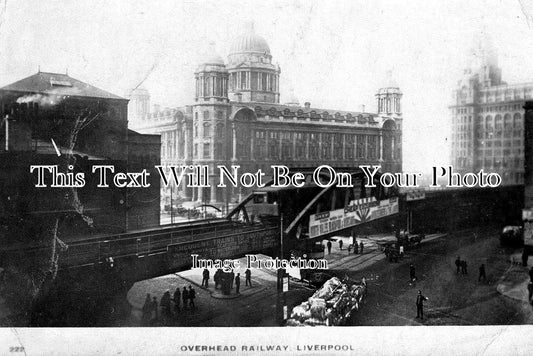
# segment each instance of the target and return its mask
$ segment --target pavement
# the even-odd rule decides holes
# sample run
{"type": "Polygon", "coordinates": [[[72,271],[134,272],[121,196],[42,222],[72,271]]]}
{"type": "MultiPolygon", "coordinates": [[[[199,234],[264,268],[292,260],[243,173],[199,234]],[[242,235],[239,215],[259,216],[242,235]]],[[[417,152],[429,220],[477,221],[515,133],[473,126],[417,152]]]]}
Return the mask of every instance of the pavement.
{"type": "MultiPolygon", "coordinates": [[[[352,271],[358,271],[368,267],[381,260],[385,259],[386,257],[379,245],[386,242],[396,242],[395,235],[385,234],[378,234],[369,236],[357,238],[358,243],[363,242],[363,253],[354,254],[353,248],[349,253],[348,248],[352,241],[352,237],[335,236],[331,238],[332,242],[332,249],[329,255],[325,249],[325,258],[328,262],[329,269],[346,269],[352,271]],[[340,248],[339,241],[343,241],[343,249],[340,248]]],[[[425,237],[421,244],[440,238],[447,234],[430,234],[425,237]]],[[[321,243],[326,246],[327,241],[325,240],[321,243]]],[[[406,251],[407,256],[410,251],[406,251]]]]}
{"type": "MultiPolygon", "coordinates": [[[[530,280],[529,275],[529,267],[522,266],[521,261],[521,253],[518,252],[511,255],[509,268],[500,279],[497,284],[497,291],[506,297],[528,303],[528,291],[527,286],[530,280]]],[[[532,266],[533,262],[533,256],[529,256],[528,262],[528,266],[532,266]]]]}
{"type": "MultiPolygon", "coordinates": [[[[201,286],[203,269],[193,269],[148,280],[138,282],[129,290],[127,298],[133,308],[130,322],[132,326],[141,325],[142,309],[147,292],[159,299],[168,288],[172,296],[177,287],[181,289],[190,285],[196,290],[195,309],[183,309],[178,313],[174,315],[172,320],[161,320],[157,325],[192,326],[276,326],[276,312],[277,280],[276,271],[263,269],[251,269],[252,286],[245,286],[245,258],[240,258],[241,267],[234,270],[236,275],[240,272],[241,278],[240,294],[236,295],[234,286],[229,297],[222,294],[219,290],[214,288],[213,276],[217,269],[210,269],[210,280],[207,288],[201,286]]],[[[269,257],[262,255],[257,255],[260,259],[269,257]]]]}

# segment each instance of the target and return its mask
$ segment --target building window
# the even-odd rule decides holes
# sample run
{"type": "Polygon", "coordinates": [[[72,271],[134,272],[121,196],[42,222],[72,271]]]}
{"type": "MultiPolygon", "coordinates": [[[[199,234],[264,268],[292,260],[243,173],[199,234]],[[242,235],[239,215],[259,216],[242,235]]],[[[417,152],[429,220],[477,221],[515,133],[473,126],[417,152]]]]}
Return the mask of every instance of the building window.
{"type": "Polygon", "coordinates": [[[247,89],[247,72],[240,72],[241,78],[240,88],[243,89],[247,89]]]}
{"type": "Polygon", "coordinates": [[[292,137],[292,133],[290,132],[283,132],[282,135],[282,155],[281,159],[284,160],[288,159],[292,159],[292,146],[293,142],[292,137]]]}
{"type": "Polygon", "coordinates": [[[251,72],[251,89],[253,90],[257,90],[258,88],[258,72],[251,72]]]}
{"type": "Polygon", "coordinates": [[[210,128],[211,130],[211,125],[207,124],[205,124],[203,128],[203,137],[205,138],[209,138],[211,135],[210,128]]]}
{"type": "Polygon", "coordinates": [[[224,159],[224,152],[223,145],[221,142],[217,142],[215,145],[215,158],[218,159],[224,159]]]}
{"type": "Polygon", "coordinates": [[[203,120],[209,120],[209,111],[204,111],[203,114],[203,120]]]}
{"type": "Polygon", "coordinates": [[[198,158],[198,144],[194,144],[194,152],[193,154],[194,158],[198,158]]]}
{"type": "Polygon", "coordinates": [[[331,134],[322,134],[322,159],[331,159],[331,154],[332,146],[331,148],[332,139],[331,134]]]}
{"type": "Polygon", "coordinates": [[[367,143],[368,151],[368,158],[371,159],[376,159],[377,153],[376,155],[377,149],[376,151],[377,145],[377,137],[375,136],[368,136],[368,145],[367,143]]]}
{"type": "Polygon", "coordinates": [[[211,151],[211,147],[210,143],[204,143],[203,148],[203,157],[204,159],[208,158],[207,159],[211,158],[211,154],[210,149],[211,151]]]}
{"type": "Polygon", "coordinates": [[[216,125],[216,134],[217,138],[222,140],[225,139],[225,132],[224,125],[220,123],[216,125]]]}
{"type": "Polygon", "coordinates": [[[358,159],[364,159],[365,157],[365,146],[366,136],[364,135],[357,135],[357,140],[356,155],[358,159]]]}
{"type": "Polygon", "coordinates": [[[346,136],[345,151],[345,159],[348,160],[353,160],[354,158],[355,138],[353,135],[348,135],[346,136]]]}

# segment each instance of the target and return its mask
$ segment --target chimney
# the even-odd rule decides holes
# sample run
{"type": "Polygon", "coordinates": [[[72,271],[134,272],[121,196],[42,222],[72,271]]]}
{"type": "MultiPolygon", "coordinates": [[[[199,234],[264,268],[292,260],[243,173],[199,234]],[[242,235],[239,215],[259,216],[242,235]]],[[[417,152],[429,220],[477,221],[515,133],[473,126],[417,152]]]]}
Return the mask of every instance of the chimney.
{"type": "Polygon", "coordinates": [[[304,105],[305,108],[309,109],[311,105],[311,103],[309,102],[305,102],[304,105]]]}
{"type": "Polygon", "coordinates": [[[365,105],[361,105],[360,108],[361,113],[364,113],[365,111],[365,105]]]}

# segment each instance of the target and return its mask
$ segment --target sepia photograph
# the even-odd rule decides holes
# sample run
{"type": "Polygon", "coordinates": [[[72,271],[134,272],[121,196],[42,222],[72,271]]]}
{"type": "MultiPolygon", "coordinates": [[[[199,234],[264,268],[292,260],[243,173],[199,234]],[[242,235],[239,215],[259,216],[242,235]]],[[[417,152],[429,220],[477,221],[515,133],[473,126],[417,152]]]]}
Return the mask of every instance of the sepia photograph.
{"type": "Polygon", "coordinates": [[[527,337],[533,322],[533,12],[532,0],[420,1],[337,1],[93,0],[0,0],[0,345],[0,354],[53,355],[138,354],[288,354],[322,355],[327,354],[527,354],[533,344],[527,337]]]}

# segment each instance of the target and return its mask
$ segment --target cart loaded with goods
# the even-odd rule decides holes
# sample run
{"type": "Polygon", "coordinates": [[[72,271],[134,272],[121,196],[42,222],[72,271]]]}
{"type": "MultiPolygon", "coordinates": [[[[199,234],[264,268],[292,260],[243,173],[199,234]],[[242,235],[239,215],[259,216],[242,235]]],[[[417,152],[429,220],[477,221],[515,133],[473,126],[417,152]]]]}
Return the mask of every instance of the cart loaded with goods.
{"type": "Polygon", "coordinates": [[[344,324],[351,314],[360,307],[367,290],[366,282],[364,278],[359,283],[346,278],[342,281],[335,276],[324,283],[325,284],[312,295],[308,300],[293,308],[291,315],[286,324],[288,326],[314,326],[321,325],[334,326],[344,324]]]}

